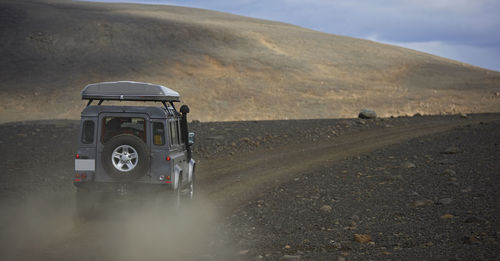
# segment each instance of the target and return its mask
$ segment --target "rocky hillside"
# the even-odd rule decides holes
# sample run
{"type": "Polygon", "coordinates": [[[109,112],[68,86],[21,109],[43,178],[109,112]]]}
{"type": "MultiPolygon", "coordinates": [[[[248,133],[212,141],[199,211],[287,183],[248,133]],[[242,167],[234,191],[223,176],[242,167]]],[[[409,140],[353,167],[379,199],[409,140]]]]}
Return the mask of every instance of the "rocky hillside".
{"type": "Polygon", "coordinates": [[[192,107],[192,119],[207,121],[353,117],[363,107],[372,107],[382,116],[421,113],[425,114],[449,112],[483,112],[500,110],[500,73],[415,51],[358,39],[322,33],[286,24],[191,8],[168,6],[92,3],[46,0],[22,1],[0,0],[0,93],[0,122],[37,119],[78,118],[84,104],[80,99],[80,91],[86,84],[100,81],[131,80],[158,83],[179,91],[184,102],[192,107]]]}

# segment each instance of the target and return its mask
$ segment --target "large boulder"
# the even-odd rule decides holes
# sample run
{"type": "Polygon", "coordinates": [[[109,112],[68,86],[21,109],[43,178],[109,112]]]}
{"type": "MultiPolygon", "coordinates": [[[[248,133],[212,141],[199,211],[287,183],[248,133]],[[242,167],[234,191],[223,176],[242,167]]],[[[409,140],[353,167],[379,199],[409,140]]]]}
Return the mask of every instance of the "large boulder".
{"type": "Polygon", "coordinates": [[[366,109],[362,109],[359,114],[358,117],[362,119],[375,119],[377,116],[376,112],[372,110],[368,109],[364,108],[366,109]]]}

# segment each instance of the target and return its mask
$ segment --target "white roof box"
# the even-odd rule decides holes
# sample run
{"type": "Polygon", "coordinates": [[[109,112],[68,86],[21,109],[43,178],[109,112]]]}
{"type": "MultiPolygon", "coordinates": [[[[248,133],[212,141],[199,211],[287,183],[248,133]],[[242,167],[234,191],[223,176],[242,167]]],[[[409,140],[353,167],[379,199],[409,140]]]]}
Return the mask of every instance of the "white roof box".
{"type": "Polygon", "coordinates": [[[130,81],[118,81],[116,82],[105,82],[90,84],[85,87],[82,91],[82,99],[87,100],[113,100],[136,101],[150,101],[173,102],[180,102],[180,97],[179,93],[161,85],[157,85],[149,83],[136,82],[130,81]]]}

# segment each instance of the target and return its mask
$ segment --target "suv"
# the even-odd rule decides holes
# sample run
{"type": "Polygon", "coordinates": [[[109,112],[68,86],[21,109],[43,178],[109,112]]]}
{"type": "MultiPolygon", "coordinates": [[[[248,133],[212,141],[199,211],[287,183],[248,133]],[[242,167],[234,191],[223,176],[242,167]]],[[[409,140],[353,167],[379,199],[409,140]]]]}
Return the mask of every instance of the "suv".
{"type": "Polygon", "coordinates": [[[181,101],[178,93],[164,86],[138,82],[121,81],[97,83],[88,85],[82,90],[82,99],[89,101],[86,107],[82,112],[78,148],[76,155],[74,184],[77,188],[76,197],[77,214],[84,217],[93,216],[103,195],[122,197],[137,192],[174,192],[173,207],[178,208],[183,200],[192,200],[194,196],[195,180],[195,161],[192,157],[190,148],[194,143],[194,133],[188,133],[187,115],[190,108],[186,105],[180,106],[180,114],[173,103],[181,101]],[[103,101],[160,102],[164,106],[104,106],[103,101]],[[97,105],[92,105],[93,101],[98,101],[97,105]]]}

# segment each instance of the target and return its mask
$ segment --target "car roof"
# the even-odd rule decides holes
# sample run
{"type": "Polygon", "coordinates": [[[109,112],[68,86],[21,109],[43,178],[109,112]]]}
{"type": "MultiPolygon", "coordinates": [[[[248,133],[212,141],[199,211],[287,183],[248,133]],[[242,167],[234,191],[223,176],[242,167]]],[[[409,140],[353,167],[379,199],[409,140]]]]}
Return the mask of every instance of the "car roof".
{"type": "Polygon", "coordinates": [[[82,99],[87,100],[108,100],[141,101],[180,102],[180,97],[179,93],[164,86],[148,83],[129,81],[117,81],[115,82],[101,82],[87,85],[82,91],[82,99]]]}

